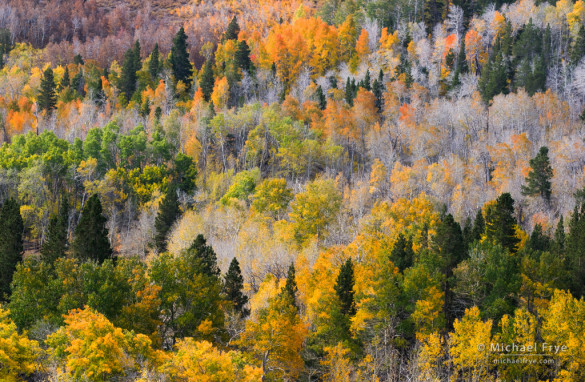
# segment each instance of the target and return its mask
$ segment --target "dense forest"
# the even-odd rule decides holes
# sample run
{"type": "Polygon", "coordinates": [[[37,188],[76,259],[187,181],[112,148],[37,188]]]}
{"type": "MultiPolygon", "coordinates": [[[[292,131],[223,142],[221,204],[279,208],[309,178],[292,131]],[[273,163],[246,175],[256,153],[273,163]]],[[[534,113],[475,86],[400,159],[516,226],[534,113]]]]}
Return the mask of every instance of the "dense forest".
{"type": "Polygon", "coordinates": [[[4,0],[0,8],[0,380],[10,381],[585,381],[585,1],[370,0],[262,1],[4,0]]]}

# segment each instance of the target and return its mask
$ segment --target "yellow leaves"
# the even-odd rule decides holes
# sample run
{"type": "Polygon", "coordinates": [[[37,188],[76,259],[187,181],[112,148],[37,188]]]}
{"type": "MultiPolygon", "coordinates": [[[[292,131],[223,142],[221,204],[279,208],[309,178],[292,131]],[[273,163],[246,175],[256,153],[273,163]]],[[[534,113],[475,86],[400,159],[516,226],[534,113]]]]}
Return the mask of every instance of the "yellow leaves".
{"type": "Polygon", "coordinates": [[[149,338],[140,334],[135,336],[116,327],[102,315],[86,307],[85,309],[75,309],[65,316],[65,325],[47,338],[46,343],[51,347],[50,354],[54,360],[60,363],[71,378],[79,379],[103,380],[112,375],[125,373],[139,367],[138,359],[154,360],[155,354],[150,347],[151,342],[149,338]]]}
{"type": "Polygon", "coordinates": [[[481,380],[487,376],[488,369],[489,353],[491,338],[492,321],[490,320],[483,322],[480,317],[480,311],[476,306],[466,310],[464,316],[461,320],[456,319],[454,323],[454,332],[450,334],[450,354],[455,373],[461,378],[468,379],[471,375],[475,376],[476,380],[481,380]]]}
{"type": "Polygon", "coordinates": [[[212,94],[211,99],[215,106],[220,109],[225,107],[227,103],[229,95],[229,86],[227,78],[225,76],[220,79],[216,79],[212,94]]]}
{"type": "Polygon", "coordinates": [[[564,372],[564,377],[557,380],[579,380],[583,378],[583,369],[585,366],[585,331],[583,324],[585,317],[585,301],[573,298],[570,293],[560,290],[556,290],[547,308],[539,312],[543,320],[541,331],[543,341],[550,345],[567,346],[567,350],[558,352],[554,357],[560,361],[564,372]]]}
{"type": "Polygon", "coordinates": [[[288,297],[282,294],[275,278],[269,275],[263,284],[266,284],[262,293],[264,296],[277,294],[275,297],[269,297],[267,301],[258,301],[252,300],[252,316],[246,323],[246,330],[242,335],[241,344],[247,348],[262,364],[265,373],[271,373],[281,380],[290,377],[295,378],[303,368],[304,364],[300,354],[301,347],[308,333],[307,325],[300,318],[296,308],[289,303],[288,297]],[[258,306],[268,304],[264,307],[258,306]]]}
{"type": "Polygon", "coordinates": [[[336,188],[333,180],[321,178],[314,181],[307,186],[307,190],[296,195],[295,199],[291,204],[291,211],[289,216],[293,224],[297,240],[302,243],[313,235],[320,237],[324,236],[327,232],[327,225],[332,222],[339,210],[341,201],[341,194],[336,188]]]}
{"type": "Polygon", "coordinates": [[[340,61],[346,62],[350,60],[353,56],[355,52],[355,48],[357,39],[357,33],[358,33],[353,15],[349,14],[345,20],[340,26],[338,31],[339,35],[340,61]]]}
{"type": "Polygon", "coordinates": [[[472,72],[477,72],[481,67],[488,59],[488,51],[484,48],[481,34],[471,28],[465,35],[465,52],[466,58],[468,62],[469,67],[472,72]]]}
{"type": "Polygon", "coordinates": [[[172,381],[207,382],[240,381],[246,382],[261,381],[263,374],[261,368],[250,365],[246,362],[241,353],[233,351],[224,352],[216,348],[210,343],[206,341],[196,341],[192,338],[185,338],[177,342],[176,347],[176,351],[165,364],[161,367],[161,371],[168,373],[172,381]]]}
{"type": "Polygon", "coordinates": [[[38,359],[41,354],[41,350],[37,342],[28,339],[25,334],[18,334],[16,326],[13,321],[9,318],[9,311],[5,310],[0,307],[0,377],[3,381],[15,380],[20,373],[26,375],[31,374],[39,368],[38,359]]]}
{"type": "Polygon", "coordinates": [[[572,12],[567,14],[567,22],[569,26],[571,33],[575,36],[577,35],[579,30],[582,26],[585,21],[585,4],[582,0],[578,0],[574,3],[572,12]]]}
{"type": "Polygon", "coordinates": [[[337,382],[350,382],[354,380],[352,377],[352,363],[350,359],[350,350],[346,348],[340,343],[335,346],[329,347],[325,347],[324,350],[326,354],[324,358],[321,362],[322,365],[326,367],[328,371],[324,376],[324,381],[337,382]]]}
{"type": "Polygon", "coordinates": [[[428,335],[419,337],[417,334],[417,338],[420,342],[420,346],[417,361],[418,367],[421,373],[420,378],[422,380],[439,380],[437,372],[440,366],[439,363],[444,354],[444,345],[441,336],[438,332],[433,332],[428,335]]]}

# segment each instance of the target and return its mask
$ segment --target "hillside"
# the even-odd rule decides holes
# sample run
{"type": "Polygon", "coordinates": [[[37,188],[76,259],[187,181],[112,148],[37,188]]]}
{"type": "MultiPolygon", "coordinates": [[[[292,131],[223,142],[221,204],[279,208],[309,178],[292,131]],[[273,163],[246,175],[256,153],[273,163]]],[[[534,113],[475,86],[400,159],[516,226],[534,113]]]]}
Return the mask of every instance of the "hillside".
{"type": "Polygon", "coordinates": [[[584,381],[585,377],[585,5],[584,1],[377,0],[373,1],[217,0],[209,2],[80,0],[8,0],[0,3],[0,381],[323,381],[584,381]]]}

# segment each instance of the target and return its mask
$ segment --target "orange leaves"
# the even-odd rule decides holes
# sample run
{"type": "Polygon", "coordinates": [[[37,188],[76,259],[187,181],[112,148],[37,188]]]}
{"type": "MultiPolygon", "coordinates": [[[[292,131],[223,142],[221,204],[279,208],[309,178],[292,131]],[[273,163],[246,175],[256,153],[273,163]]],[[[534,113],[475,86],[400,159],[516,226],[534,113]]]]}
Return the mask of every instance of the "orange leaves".
{"type": "Polygon", "coordinates": [[[398,45],[400,41],[398,36],[398,32],[397,30],[393,32],[395,33],[390,34],[388,31],[388,28],[383,28],[381,34],[380,41],[379,39],[380,47],[381,49],[390,50],[394,50],[398,45]]]}
{"type": "Polygon", "coordinates": [[[215,106],[220,109],[226,106],[228,101],[229,93],[229,86],[227,78],[225,76],[220,79],[216,79],[212,95],[211,94],[211,99],[215,106]]]}
{"type": "Polygon", "coordinates": [[[488,57],[487,49],[483,45],[482,37],[476,30],[470,29],[465,36],[465,52],[468,64],[472,72],[477,72],[483,64],[487,61],[488,57]]]}
{"type": "Polygon", "coordinates": [[[364,29],[362,29],[362,30],[356,44],[356,52],[360,60],[363,60],[366,56],[370,54],[369,41],[369,36],[368,32],[364,29]]]}
{"type": "Polygon", "coordinates": [[[13,321],[9,318],[9,311],[5,310],[0,307],[0,378],[4,381],[15,381],[18,375],[26,375],[31,374],[37,370],[40,366],[37,362],[37,358],[40,356],[41,352],[37,342],[30,340],[24,335],[19,334],[16,326],[13,321]]]}

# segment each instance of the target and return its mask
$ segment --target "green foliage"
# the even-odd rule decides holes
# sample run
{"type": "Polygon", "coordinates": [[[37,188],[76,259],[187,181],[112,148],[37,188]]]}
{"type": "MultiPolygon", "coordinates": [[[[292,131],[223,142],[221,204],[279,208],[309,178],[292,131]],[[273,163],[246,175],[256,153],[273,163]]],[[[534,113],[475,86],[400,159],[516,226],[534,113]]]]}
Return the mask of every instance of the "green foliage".
{"type": "Polygon", "coordinates": [[[156,235],[155,236],[155,244],[156,248],[159,253],[165,252],[167,247],[167,237],[173,225],[179,216],[180,212],[179,204],[177,194],[177,186],[172,182],[167,188],[165,195],[160,204],[158,213],[156,217],[155,224],[156,235]]]}
{"type": "Polygon", "coordinates": [[[526,185],[522,186],[522,194],[528,196],[539,195],[548,203],[550,202],[551,194],[551,183],[550,181],[553,175],[553,170],[550,164],[550,161],[548,157],[548,148],[544,146],[540,148],[540,149],[538,154],[529,162],[531,168],[526,179],[526,185]]]}
{"type": "Polygon", "coordinates": [[[489,205],[486,211],[485,223],[486,227],[485,231],[487,239],[493,242],[501,245],[512,253],[515,253],[520,240],[516,235],[517,220],[514,216],[514,201],[509,193],[502,193],[497,199],[495,204],[489,205]]]}
{"type": "Polygon", "coordinates": [[[10,294],[10,285],[18,263],[22,260],[23,250],[23,236],[24,226],[20,211],[20,206],[16,200],[12,199],[5,200],[0,210],[0,301],[6,301],[10,294]]]}
{"type": "Polygon", "coordinates": [[[137,76],[137,71],[140,70],[140,45],[138,41],[136,41],[133,47],[130,48],[125,52],[120,77],[119,87],[125,96],[126,101],[130,101],[136,90],[138,77],[137,76]]]}
{"type": "Polygon", "coordinates": [[[334,288],[340,304],[341,313],[347,316],[351,316],[355,315],[356,311],[354,295],[355,294],[354,287],[355,282],[354,271],[354,267],[350,257],[341,265],[336,283],[334,288]]]}
{"type": "Polygon", "coordinates": [[[45,110],[48,114],[56,107],[57,99],[56,90],[56,86],[52,69],[49,66],[45,71],[41,80],[40,92],[38,100],[38,104],[40,109],[45,110]]]}
{"type": "Polygon", "coordinates": [[[255,189],[255,193],[253,198],[252,207],[255,211],[262,213],[266,213],[276,218],[282,215],[286,210],[290,202],[294,197],[291,189],[287,185],[286,179],[280,178],[269,178],[261,182],[255,189]]]}
{"type": "Polygon", "coordinates": [[[412,246],[412,240],[404,236],[404,234],[400,233],[393,247],[389,258],[398,268],[401,272],[413,265],[414,257],[414,252],[412,246]]]}
{"type": "Polygon", "coordinates": [[[222,43],[223,41],[232,40],[237,40],[240,29],[236,16],[234,16],[228,25],[228,26],[222,38],[222,43]]]}
{"type": "Polygon", "coordinates": [[[200,87],[202,91],[204,100],[208,103],[210,101],[212,92],[214,87],[215,79],[213,72],[212,64],[210,60],[207,60],[204,65],[203,68],[200,80],[200,87]]]}
{"type": "Polygon", "coordinates": [[[223,291],[228,301],[231,301],[234,310],[242,315],[242,317],[246,317],[249,313],[249,309],[245,308],[245,307],[248,302],[248,296],[244,294],[244,281],[238,260],[234,257],[230,263],[229,269],[224,277],[224,282],[223,291]]]}
{"type": "Polygon", "coordinates": [[[151,80],[155,83],[157,79],[162,68],[162,63],[160,60],[160,56],[158,43],[156,43],[151,53],[150,58],[148,69],[149,75],[150,73],[151,80]]]}
{"type": "Polygon", "coordinates": [[[102,215],[102,206],[98,195],[94,193],[87,201],[83,209],[77,226],[74,232],[74,238],[71,247],[73,255],[77,258],[83,261],[94,261],[100,263],[112,257],[113,253],[108,237],[108,230],[106,226],[107,219],[102,215]]]}
{"type": "Polygon", "coordinates": [[[325,95],[321,86],[318,86],[315,94],[319,107],[321,110],[325,110],[327,106],[327,100],[325,95]]]}
{"type": "Polygon", "coordinates": [[[182,81],[186,86],[188,90],[191,86],[193,69],[189,60],[187,38],[187,37],[182,26],[174,38],[169,59],[173,75],[176,83],[182,81]]]}
{"type": "Polygon", "coordinates": [[[56,260],[65,256],[65,253],[67,249],[68,239],[69,217],[69,204],[68,197],[64,194],[58,214],[52,216],[49,222],[46,239],[42,246],[40,251],[42,260],[48,264],[53,265],[56,260]]]}
{"type": "Polygon", "coordinates": [[[285,286],[282,289],[281,294],[283,298],[287,300],[291,306],[293,306],[298,310],[299,307],[297,299],[298,287],[296,281],[296,274],[294,264],[291,263],[287,271],[287,274],[285,286]]]}
{"type": "Polygon", "coordinates": [[[247,201],[249,201],[249,197],[255,192],[256,185],[260,178],[260,172],[258,168],[249,171],[247,170],[240,172],[235,175],[231,185],[225,195],[220,199],[221,203],[225,205],[229,203],[231,199],[237,199],[247,201]]]}

